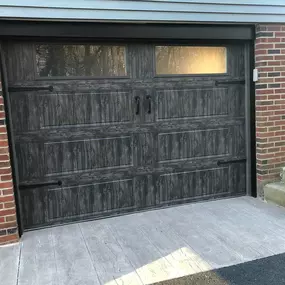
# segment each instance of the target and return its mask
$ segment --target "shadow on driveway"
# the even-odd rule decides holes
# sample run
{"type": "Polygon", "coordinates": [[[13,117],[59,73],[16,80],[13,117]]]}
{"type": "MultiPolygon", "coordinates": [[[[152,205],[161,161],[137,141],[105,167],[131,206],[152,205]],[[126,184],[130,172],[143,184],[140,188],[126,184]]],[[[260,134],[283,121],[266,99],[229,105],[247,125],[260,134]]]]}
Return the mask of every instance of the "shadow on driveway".
{"type": "Polygon", "coordinates": [[[156,285],[209,285],[207,284],[216,285],[278,285],[285,284],[285,253],[269,257],[248,262],[241,264],[219,269],[200,273],[157,283],[154,284],[156,285]]]}

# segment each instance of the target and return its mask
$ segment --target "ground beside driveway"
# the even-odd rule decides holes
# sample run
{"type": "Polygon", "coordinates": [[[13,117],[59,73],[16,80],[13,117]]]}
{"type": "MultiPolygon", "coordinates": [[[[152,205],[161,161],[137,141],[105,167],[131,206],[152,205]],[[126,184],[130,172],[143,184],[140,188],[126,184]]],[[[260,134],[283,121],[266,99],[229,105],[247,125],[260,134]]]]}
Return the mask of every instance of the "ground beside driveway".
{"type": "MultiPolygon", "coordinates": [[[[285,210],[262,202],[256,199],[248,197],[243,197],[191,204],[96,221],[86,222],[25,233],[20,244],[0,249],[0,276],[1,284],[10,285],[53,285],[136,284],[151,284],[167,280],[175,280],[176,283],[163,283],[166,284],[197,284],[197,277],[204,284],[263,284],[258,282],[254,283],[245,283],[262,276],[262,270],[266,270],[264,276],[272,273],[277,262],[282,262],[285,251],[285,210]],[[215,278],[221,283],[214,283],[215,278]],[[237,279],[243,277],[247,279],[237,279]]],[[[283,284],[281,272],[276,280],[280,283],[269,282],[272,284],[283,284]]],[[[281,268],[276,265],[276,270],[281,268]]]]}

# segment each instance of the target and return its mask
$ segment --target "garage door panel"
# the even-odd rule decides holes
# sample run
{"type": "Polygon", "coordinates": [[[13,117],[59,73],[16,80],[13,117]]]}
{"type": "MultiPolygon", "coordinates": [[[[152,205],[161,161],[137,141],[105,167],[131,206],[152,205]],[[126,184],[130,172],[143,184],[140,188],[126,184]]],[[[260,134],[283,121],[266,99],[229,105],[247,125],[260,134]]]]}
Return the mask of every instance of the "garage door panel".
{"type": "Polygon", "coordinates": [[[80,125],[82,126],[90,124],[94,125],[101,124],[114,124],[124,122],[129,122],[133,120],[133,109],[131,103],[132,101],[130,92],[122,90],[118,91],[111,91],[105,90],[100,92],[65,92],[41,96],[42,116],[42,128],[69,126],[75,126],[80,125]]]}
{"type": "Polygon", "coordinates": [[[153,175],[145,175],[134,178],[129,178],[117,180],[110,180],[103,182],[72,186],[58,187],[45,187],[21,191],[21,195],[23,203],[23,211],[25,215],[24,224],[27,227],[38,227],[42,225],[47,225],[89,218],[115,214],[119,212],[127,212],[155,206],[158,202],[158,198],[155,183],[155,179],[153,175]]]}
{"type": "Polygon", "coordinates": [[[244,101],[245,88],[244,84],[235,84],[237,85],[227,86],[227,87],[229,115],[233,117],[245,117],[245,99],[244,101]]]}
{"type": "Polygon", "coordinates": [[[72,173],[80,171],[84,171],[108,168],[109,169],[128,166],[133,166],[133,148],[132,137],[127,136],[125,137],[121,137],[87,140],[73,141],[53,142],[45,143],[44,149],[45,157],[44,163],[47,165],[46,172],[47,174],[60,173],[72,173]]]}
{"type": "Polygon", "coordinates": [[[177,200],[202,197],[212,196],[229,193],[230,192],[229,185],[229,167],[224,167],[222,168],[218,168],[198,170],[182,172],[165,174],[160,176],[159,179],[160,199],[162,203],[167,202],[173,202],[177,200]]]}
{"type": "Polygon", "coordinates": [[[78,217],[82,217],[87,215],[91,216],[97,213],[109,212],[118,209],[127,209],[135,207],[134,198],[134,188],[132,179],[125,179],[127,180],[111,181],[103,183],[97,183],[89,185],[83,185],[72,187],[66,187],[50,190],[48,192],[48,217],[49,221],[62,218],[68,219],[78,217]]]}
{"type": "Polygon", "coordinates": [[[175,160],[185,160],[199,158],[208,157],[222,156],[229,155],[229,128],[222,128],[220,129],[204,130],[200,130],[179,132],[167,133],[159,134],[158,138],[159,142],[159,162],[163,162],[175,160]]]}
{"type": "Polygon", "coordinates": [[[18,92],[11,95],[10,100],[11,105],[16,109],[12,113],[12,117],[14,124],[14,130],[16,133],[21,132],[26,132],[32,130],[39,130],[41,127],[41,123],[42,109],[40,108],[41,104],[39,98],[36,93],[22,92],[18,92]]]}
{"type": "Polygon", "coordinates": [[[232,155],[236,157],[241,156],[239,157],[244,157],[246,156],[246,152],[245,133],[245,125],[238,125],[240,126],[235,126],[231,128],[231,132],[230,136],[231,140],[231,151],[232,155]]]}
{"type": "Polygon", "coordinates": [[[20,191],[21,198],[23,223],[25,228],[29,228],[33,225],[38,226],[40,226],[46,223],[47,219],[47,207],[46,209],[47,201],[47,192],[42,189],[31,189],[24,191],[20,191]]]}
{"type": "Polygon", "coordinates": [[[19,167],[18,172],[20,182],[26,182],[32,179],[39,180],[39,178],[44,177],[45,173],[45,168],[43,167],[44,163],[44,144],[28,143],[22,143],[18,141],[15,143],[15,147],[17,158],[18,164],[23,167],[19,167]]]}
{"type": "Polygon", "coordinates": [[[148,167],[153,166],[156,162],[155,158],[154,149],[156,148],[155,143],[155,138],[151,132],[145,132],[147,133],[136,134],[133,136],[134,140],[134,166],[140,168],[148,167]]]}
{"type": "Polygon", "coordinates": [[[24,82],[35,79],[35,62],[34,43],[30,42],[6,42],[5,47],[6,61],[8,77],[9,82],[13,84],[13,83],[24,82]]]}
{"type": "Polygon", "coordinates": [[[224,116],[229,114],[228,105],[227,92],[227,88],[209,88],[199,89],[183,89],[161,90],[156,90],[157,104],[157,111],[156,120],[159,121],[163,120],[180,119],[185,119],[198,117],[215,116],[224,116]]]}
{"type": "Polygon", "coordinates": [[[240,77],[244,78],[245,74],[245,69],[244,50],[244,46],[242,45],[230,45],[228,46],[227,47],[227,61],[228,69],[227,67],[228,73],[231,77],[240,77]]]}
{"type": "Polygon", "coordinates": [[[237,193],[239,194],[246,193],[246,164],[244,163],[235,163],[230,166],[230,176],[231,178],[230,183],[231,194],[237,193]]]}
{"type": "Polygon", "coordinates": [[[34,178],[40,180],[46,177],[57,175],[60,177],[64,174],[73,174],[79,172],[102,170],[106,169],[110,171],[113,169],[124,168],[133,166],[133,159],[134,155],[133,140],[132,136],[122,136],[88,140],[88,139],[83,140],[39,143],[21,143],[16,144],[16,151],[18,160],[22,167],[19,171],[19,177],[21,181],[26,181],[34,178]]]}

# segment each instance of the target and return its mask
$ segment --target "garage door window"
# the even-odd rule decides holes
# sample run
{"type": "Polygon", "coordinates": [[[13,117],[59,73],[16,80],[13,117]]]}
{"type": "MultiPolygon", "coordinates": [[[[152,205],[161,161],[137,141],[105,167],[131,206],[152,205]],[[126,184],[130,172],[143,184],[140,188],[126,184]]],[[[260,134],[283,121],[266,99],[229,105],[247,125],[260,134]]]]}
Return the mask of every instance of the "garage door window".
{"type": "Polygon", "coordinates": [[[164,75],[203,74],[223,74],[227,72],[227,56],[225,47],[217,47],[185,46],[155,46],[156,66],[156,74],[160,75],[164,75]]]}
{"type": "Polygon", "coordinates": [[[107,77],[126,76],[127,73],[126,68],[126,50],[124,46],[91,45],[87,44],[83,45],[82,44],[78,45],[50,44],[38,44],[36,47],[36,53],[37,75],[40,77],[81,77],[85,76],[96,77],[107,77]]]}

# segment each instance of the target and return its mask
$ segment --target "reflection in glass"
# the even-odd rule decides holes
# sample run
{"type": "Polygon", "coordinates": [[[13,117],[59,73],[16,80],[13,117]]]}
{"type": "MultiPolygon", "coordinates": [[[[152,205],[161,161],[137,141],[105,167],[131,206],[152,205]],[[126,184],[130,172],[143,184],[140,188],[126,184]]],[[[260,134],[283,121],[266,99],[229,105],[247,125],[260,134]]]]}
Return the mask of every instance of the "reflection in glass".
{"type": "Polygon", "coordinates": [[[41,77],[57,77],[80,76],[108,77],[117,76],[126,76],[125,50],[125,46],[114,46],[82,44],[75,45],[51,44],[38,44],[36,47],[36,52],[37,74],[41,77]]]}
{"type": "Polygon", "coordinates": [[[156,46],[155,50],[156,58],[156,73],[165,75],[170,74],[215,74],[226,73],[227,69],[226,58],[226,47],[209,47],[187,46],[156,46]]]}

